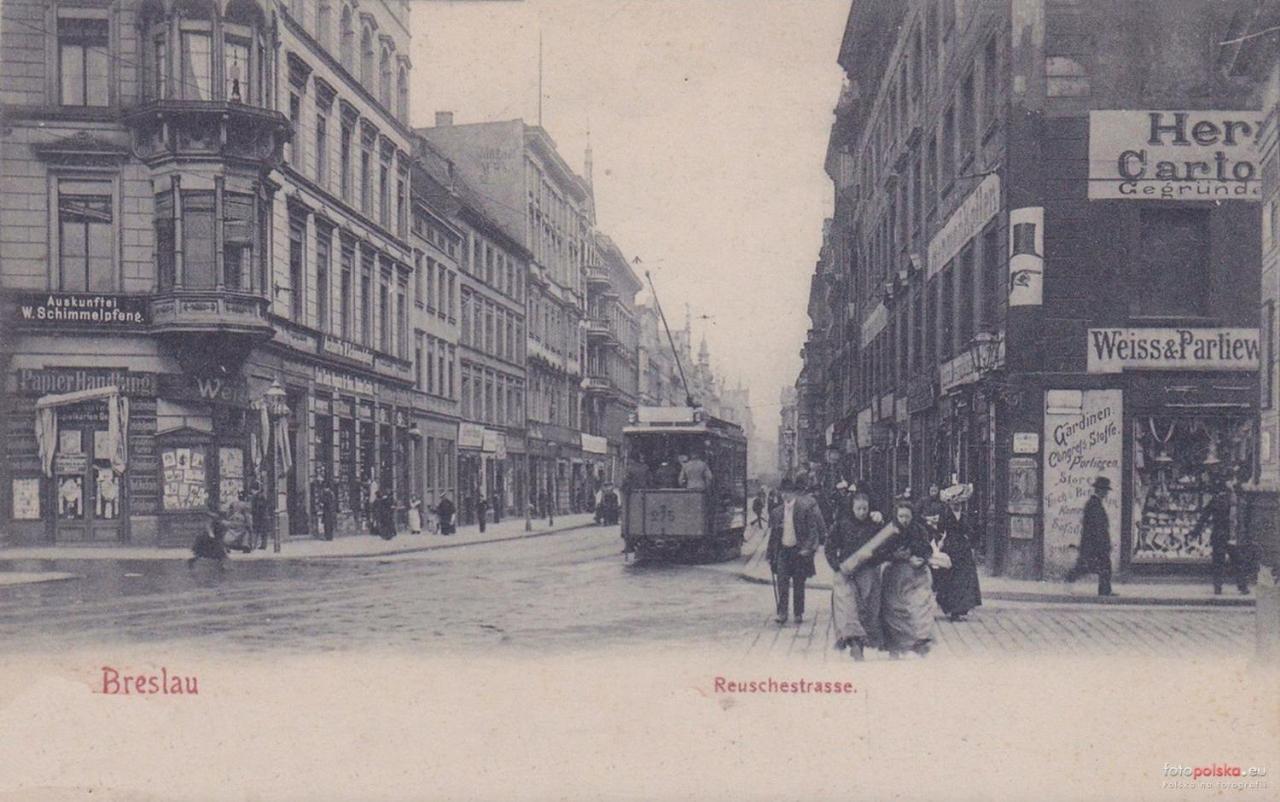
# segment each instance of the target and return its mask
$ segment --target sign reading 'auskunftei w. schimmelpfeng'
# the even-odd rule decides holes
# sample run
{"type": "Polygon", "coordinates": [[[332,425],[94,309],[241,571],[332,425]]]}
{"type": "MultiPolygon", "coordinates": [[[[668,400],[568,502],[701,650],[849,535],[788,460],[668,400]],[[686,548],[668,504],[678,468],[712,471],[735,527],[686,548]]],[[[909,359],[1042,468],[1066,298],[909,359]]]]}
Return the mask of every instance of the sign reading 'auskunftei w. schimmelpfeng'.
{"type": "Polygon", "coordinates": [[[1114,373],[1126,370],[1258,370],[1260,362],[1260,337],[1258,329],[1237,328],[1095,328],[1088,331],[1088,347],[1087,368],[1089,373],[1114,373]]]}
{"type": "Polygon", "coordinates": [[[1176,200],[1261,200],[1261,172],[1258,139],[1263,116],[1255,111],[1154,110],[1101,110],[1089,112],[1089,199],[1176,200]]]}

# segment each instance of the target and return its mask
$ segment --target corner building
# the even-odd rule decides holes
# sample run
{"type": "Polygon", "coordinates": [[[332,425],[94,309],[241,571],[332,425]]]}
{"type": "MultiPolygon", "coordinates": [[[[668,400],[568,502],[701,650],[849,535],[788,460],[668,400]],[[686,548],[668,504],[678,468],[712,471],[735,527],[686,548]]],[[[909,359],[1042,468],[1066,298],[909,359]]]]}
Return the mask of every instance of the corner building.
{"type": "Polygon", "coordinates": [[[0,503],[9,542],[86,542],[188,545],[206,509],[218,507],[256,480],[266,489],[280,534],[315,534],[317,482],[334,484],[343,527],[355,524],[368,481],[393,490],[402,503],[415,482],[413,353],[409,340],[414,259],[409,238],[408,4],[202,0],[99,3],[5,2],[0,33],[0,109],[8,132],[0,146],[0,285],[3,289],[4,448],[0,503]]]}
{"type": "Polygon", "coordinates": [[[1259,152],[1261,59],[1249,34],[1274,23],[1272,4],[1170,0],[1152,20],[1149,5],[1091,0],[854,2],[839,59],[850,79],[838,102],[826,166],[836,188],[835,214],[819,271],[826,286],[821,349],[806,347],[805,375],[837,379],[822,386],[830,397],[807,427],[885,502],[908,487],[919,498],[929,483],[974,482],[975,507],[992,571],[1022,578],[1060,577],[1074,561],[1082,509],[1094,477],[1107,476],[1116,490],[1107,501],[1116,568],[1121,574],[1208,572],[1208,539],[1190,536],[1213,474],[1250,475],[1258,445],[1253,419],[1258,397],[1261,161],[1259,152]]]}

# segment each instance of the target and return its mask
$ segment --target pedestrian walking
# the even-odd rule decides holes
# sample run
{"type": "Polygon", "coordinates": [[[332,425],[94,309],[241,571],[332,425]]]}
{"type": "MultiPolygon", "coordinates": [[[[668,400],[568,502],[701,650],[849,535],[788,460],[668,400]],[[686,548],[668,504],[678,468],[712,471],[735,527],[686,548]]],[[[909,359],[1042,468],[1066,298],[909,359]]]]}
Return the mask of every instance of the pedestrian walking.
{"type": "Polygon", "coordinates": [[[754,518],[751,524],[762,531],[766,528],[765,525],[764,514],[768,498],[765,490],[762,486],[752,501],[752,509],[754,518]]]}
{"type": "Polygon", "coordinates": [[[253,536],[257,541],[257,548],[264,551],[267,547],[267,542],[269,538],[270,516],[266,494],[261,484],[255,482],[252,488],[250,501],[253,536]]]}
{"type": "Polygon", "coordinates": [[[796,623],[802,623],[805,609],[805,581],[814,575],[814,555],[825,538],[826,526],[816,500],[809,494],[808,477],[802,473],[783,483],[782,503],[770,511],[770,538],[765,552],[775,578],[777,611],[776,621],[781,625],[788,622],[788,601],[790,597],[796,623]]]}
{"type": "Polygon", "coordinates": [[[914,516],[914,511],[910,503],[900,502],[895,507],[894,518],[888,526],[892,533],[884,547],[889,553],[889,561],[883,572],[881,611],[886,648],[895,659],[910,650],[922,656],[930,651],[933,610],[932,580],[928,561],[933,552],[930,538],[926,529],[914,516]]]}
{"type": "Polygon", "coordinates": [[[1073,582],[1081,576],[1092,573],[1098,574],[1098,596],[1116,596],[1111,587],[1111,542],[1109,530],[1109,521],[1103,502],[1111,490],[1111,481],[1108,477],[1100,476],[1093,481],[1093,492],[1086,503],[1083,513],[1081,536],[1076,563],[1066,575],[1066,582],[1073,582]]]}
{"type": "Polygon", "coordinates": [[[422,530],[422,513],[421,509],[422,505],[421,499],[416,495],[411,497],[407,515],[408,523],[410,534],[421,534],[422,530]]]}
{"type": "Polygon", "coordinates": [[[480,532],[484,533],[486,530],[488,502],[483,493],[480,493],[475,496],[475,507],[477,515],[477,520],[480,532]]]}
{"type": "Polygon", "coordinates": [[[493,522],[497,524],[501,523],[502,512],[504,505],[502,492],[494,492],[492,499],[493,522]]]}
{"type": "Polygon", "coordinates": [[[438,519],[439,531],[441,535],[451,535],[455,533],[454,516],[456,512],[455,506],[449,496],[449,492],[443,492],[440,499],[435,508],[435,513],[438,519]]]}
{"type": "Polygon", "coordinates": [[[1250,561],[1237,539],[1238,528],[1235,524],[1236,494],[1224,477],[1216,476],[1211,485],[1212,496],[1187,536],[1188,540],[1202,538],[1204,528],[1209,527],[1214,591],[1215,595],[1220,595],[1225,581],[1229,578],[1233,580],[1241,594],[1249,594],[1250,561]]]}
{"type": "Polygon", "coordinates": [[[832,604],[833,625],[837,637],[835,647],[838,651],[848,647],[853,659],[862,661],[865,647],[881,648],[883,641],[881,617],[881,573],[884,557],[869,559],[847,572],[841,566],[879,531],[881,520],[879,513],[871,513],[868,496],[859,492],[851,497],[848,514],[840,514],[830,531],[825,546],[825,557],[833,571],[832,604]]]}
{"type": "Polygon", "coordinates": [[[325,482],[321,491],[321,510],[322,514],[325,540],[332,541],[336,535],[337,517],[337,496],[332,482],[325,482]]]}
{"type": "Polygon", "coordinates": [[[971,610],[981,605],[981,594],[974,549],[976,536],[969,516],[965,511],[965,505],[974,492],[971,484],[955,484],[940,492],[940,499],[947,509],[943,511],[934,550],[946,555],[949,567],[933,566],[933,583],[939,608],[953,621],[963,621],[971,610]]]}

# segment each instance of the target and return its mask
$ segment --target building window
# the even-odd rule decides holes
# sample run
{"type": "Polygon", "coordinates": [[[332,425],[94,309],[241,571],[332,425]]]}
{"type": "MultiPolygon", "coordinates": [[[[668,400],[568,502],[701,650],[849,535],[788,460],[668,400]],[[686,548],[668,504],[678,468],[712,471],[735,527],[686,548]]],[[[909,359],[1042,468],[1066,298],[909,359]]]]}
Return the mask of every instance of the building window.
{"type": "Polygon", "coordinates": [[[999,85],[998,39],[993,35],[988,41],[984,50],[983,65],[983,96],[982,100],[983,112],[982,125],[989,127],[995,123],[997,111],[997,100],[999,85]]]}
{"type": "Polygon", "coordinates": [[[360,157],[360,195],[361,211],[367,216],[371,215],[372,209],[371,163],[372,161],[371,142],[363,142],[360,157]]]}
{"type": "Polygon", "coordinates": [[[378,307],[379,341],[378,348],[385,353],[391,353],[392,345],[390,328],[391,324],[390,291],[388,277],[384,275],[379,285],[379,303],[378,307]]]}
{"type": "Polygon", "coordinates": [[[437,284],[437,300],[436,309],[437,313],[441,319],[445,319],[448,315],[449,310],[447,305],[449,305],[446,270],[444,265],[440,263],[437,284]]]}
{"type": "Polygon", "coordinates": [[[1189,209],[1146,207],[1139,211],[1139,244],[1131,261],[1128,293],[1130,315],[1136,316],[1203,316],[1207,310],[1207,291],[1211,284],[1210,254],[1210,210],[1202,208],[1189,209]]]}
{"type": "Polygon", "coordinates": [[[402,359],[407,357],[408,351],[408,334],[407,283],[402,281],[398,285],[396,303],[396,325],[397,355],[402,359]]]}
{"type": "Polygon", "coordinates": [[[328,184],[327,155],[327,119],[324,111],[317,114],[315,139],[316,161],[316,181],[323,187],[327,188],[328,184]]]}
{"type": "Polygon", "coordinates": [[[402,122],[408,123],[409,117],[409,97],[408,76],[407,71],[403,66],[398,70],[397,91],[397,114],[402,122]]]}
{"type": "Polygon", "coordinates": [[[391,58],[388,50],[383,48],[380,55],[379,72],[379,100],[389,112],[392,108],[392,75],[391,58]]]}
{"type": "Polygon", "coordinates": [[[330,293],[331,243],[332,231],[327,227],[317,226],[316,257],[317,324],[317,328],[325,332],[330,331],[331,324],[330,317],[330,293]]]}
{"type": "Polygon", "coordinates": [[[168,84],[168,59],[167,38],[163,34],[153,38],[152,63],[152,90],[154,99],[163,99],[169,97],[168,84]]]}
{"type": "Polygon", "coordinates": [[[154,203],[156,247],[157,277],[158,286],[161,291],[171,290],[176,284],[176,263],[175,254],[176,248],[173,194],[170,190],[156,194],[154,203]]]}
{"type": "Polygon", "coordinates": [[[353,312],[353,278],[355,258],[355,246],[351,241],[344,239],[341,244],[341,274],[339,288],[338,313],[340,317],[340,334],[345,339],[350,339],[353,332],[352,322],[353,312]]]}
{"type": "Polygon", "coordinates": [[[297,216],[290,219],[289,233],[290,313],[293,320],[301,324],[305,323],[304,314],[304,280],[305,258],[304,250],[306,225],[305,221],[297,216]]]}
{"type": "Polygon", "coordinates": [[[971,71],[964,79],[962,83],[960,104],[959,143],[962,164],[968,164],[974,155],[976,134],[975,81],[974,75],[971,71]]]}
{"type": "Polygon", "coordinates": [[[189,100],[212,100],[212,45],[210,32],[206,30],[183,30],[181,34],[182,50],[182,68],[181,96],[189,100]]]}
{"type": "Polygon", "coordinates": [[[397,177],[396,188],[396,228],[398,236],[403,239],[407,236],[407,225],[406,176],[402,173],[397,177]]]}
{"type": "Polygon", "coordinates": [[[926,284],[925,293],[926,316],[925,321],[925,366],[931,366],[935,363],[937,355],[938,323],[938,280],[936,276],[926,284]]]}
{"type": "Polygon", "coordinates": [[[340,193],[343,200],[350,202],[351,198],[351,167],[352,127],[344,120],[341,124],[340,131],[340,193]]]}
{"type": "Polygon", "coordinates": [[[375,77],[373,69],[374,52],[372,31],[366,26],[362,31],[361,49],[360,80],[367,89],[374,86],[375,77]]]}
{"type": "Polygon", "coordinates": [[[1004,254],[999,229],[994,224],[983,233],[983,295],[982,325],[984,331],[994,331],[998,329],[998,313],[1005,294],[1004,254]]]}
{"type": "Polygon", "coordinates": [[[341,14],[340,25],[339,59],[341,64],[349,73],[354,71],[353,55],[354,41],[354,35],[352,13],[350,7],[344,4],[341,14]]]}
{"type": "Polygon", "coordinates": [[[456,319],[456,301],[457,297],[456,288],[456,274],[449,272],[447,278],[448,279],[447,306],[448,319],[452,324],[456,319]]]}
{"type": "Polygon", "coordinates": [[[113,216],[112,185],[107,182],[81,182],[61,181],[58,190],[60,288],[66,291],[110,291],[116,288],[113,248],[113,216]]]}
{"type": "Polygon", "coordinates": [[[316,39],[324,49],[329,50],[331,46],[330,38],[331,34],[331,6],[327,0],[321,0],[317,10],[316,23],[316,39]]]}
{"type": "Polygon", "coordinates": [[[390,169],[389,162],[385,159],[380,162],[379,169],[379,221],[383,228],[390,229],[390,200],[389,173],[390,169]]]}
{"type": "Polygon", "coordinates": [[[250,84],[248,80],[250,67],[250,45],[248,41],[226,36],[224,42],[223,59],[224,81],[224,97],[231,102],[251,102],[257,98],[250,98],[250,84]]]}
{"type": "Polygon", "coordinates": [[[255,237],[255,198],[250,194],[223,193],[223,284],[229,290],[246,291],[250,289],[255,237]]]}
{"type": "Polygon", "coordinates": [[[109,46],[109,34],[108,19],[59,18],[58,24],[59,70],[60,104],[71,106],[109,106],[108,78],[109,74],[108,50],[109,46]]]}
{"type": "Polygon", "coordinates": [[[940,180],[941,190],[944,195],[949,191],[956,175],[956,111],[954,106],[949,106],[944,113],[942,135],[939,143],[940,147],[939,159],[940,163],[940,180]]]}
{"type": "Polygon", "coordinates": [[[215,200],[213,192],[182,192],[183,269],[182,286],[188,289],[213,289],[216,284],[215,239],[215,200]]]}
{"type": "Polygon", "coordinates": [[[301,96],[295,91],[291,91],[289,97],[289,116],[294,135],[288,143],[287,161],[301,169],[303,162],[303,154],[301,138],[301,96]]]}
{"type": "Polygon", "coordinates": [[[1051,97],[1086,97],[1090,95],[1090,81],[1085,67],[1080,59],[1084,56],[1068,55],[1047,56],[1045,60],[1046,82],[1046,96],[1051,97]]]}
{"type": "Polygon", "coordinates": [[[372,274],[374,257],[371,252],[362,249],[361,258],[361,269],[359,301],[360,305],[360,342],[365,345],[372,345],[372,274]]]}

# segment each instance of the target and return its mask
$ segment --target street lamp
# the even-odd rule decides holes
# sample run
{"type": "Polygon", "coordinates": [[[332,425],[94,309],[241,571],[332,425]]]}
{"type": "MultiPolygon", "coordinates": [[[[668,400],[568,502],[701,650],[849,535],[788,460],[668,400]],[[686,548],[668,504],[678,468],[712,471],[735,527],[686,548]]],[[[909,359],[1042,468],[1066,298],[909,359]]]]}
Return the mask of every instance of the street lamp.
{"type": "Polygon", "coordinates": [[[264,395],[263,400],[270,422],[269,441],[272,469],[271,483],[272,503],[274,511],[273,518],[273,552],[277,553],[281,552],[281,534],[278,483],[283,466],[279,465],[278,454],[279,450],[276,438],[280,436],[277,432],[279,421],[289,414],[286,392],[277,379],[273,379],[272,383],[264,395]]]}

